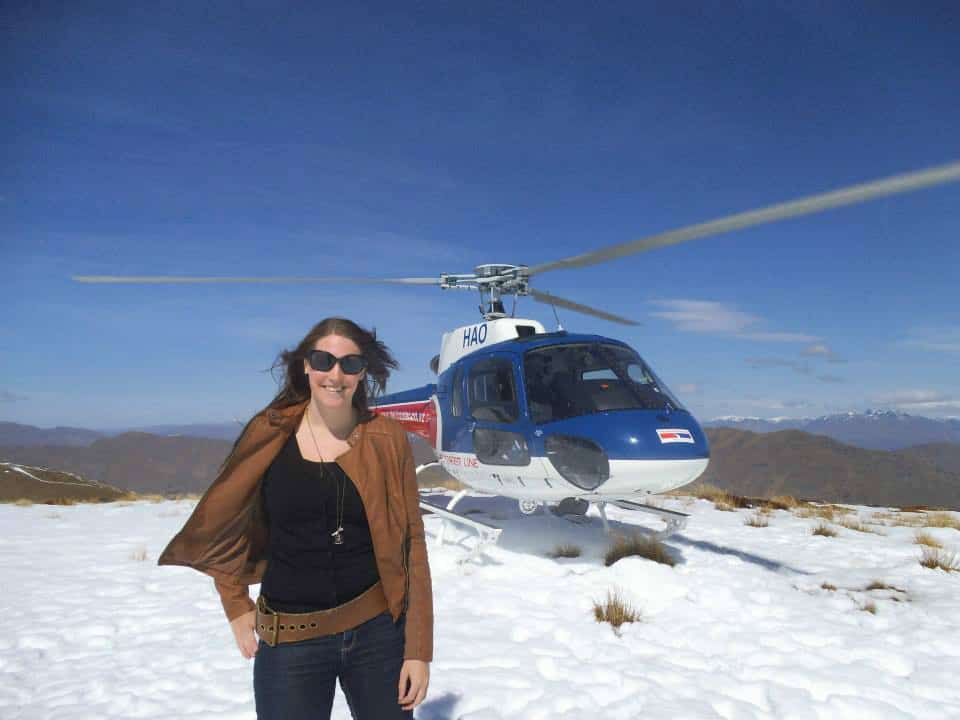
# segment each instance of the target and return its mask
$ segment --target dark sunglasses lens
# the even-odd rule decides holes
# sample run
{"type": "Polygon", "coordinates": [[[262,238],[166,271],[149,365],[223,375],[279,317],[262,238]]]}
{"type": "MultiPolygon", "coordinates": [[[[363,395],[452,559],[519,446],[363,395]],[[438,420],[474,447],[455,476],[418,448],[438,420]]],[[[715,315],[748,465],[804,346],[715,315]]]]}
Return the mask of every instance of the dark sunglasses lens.
{"type": "Polygon", "coordinates": [[[348,355],[341,358],[339,362],[342,370],[345,374],[356,374],[362,371],[366,365],[366,362],[364,357],[360,355],[348,355]]]}
{"type": "Polygon", "coordinates": [[[311,366],[314,370],[321,371],[329,371],[334,365],[337,359],[331,353],[319,350],[314,350],[309,354],[308,359],[311,366]]]}

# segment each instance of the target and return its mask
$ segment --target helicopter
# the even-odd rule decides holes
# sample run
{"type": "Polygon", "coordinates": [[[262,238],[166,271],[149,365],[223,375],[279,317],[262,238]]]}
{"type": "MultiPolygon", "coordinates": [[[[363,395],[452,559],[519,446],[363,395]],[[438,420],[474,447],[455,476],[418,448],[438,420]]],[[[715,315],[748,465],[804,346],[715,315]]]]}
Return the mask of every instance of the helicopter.
{"type": "Polygon", "coordinates": [[[437,382],[376,398],[370,409],[397,421],[432,447],[437,461],[417,467],[418,474],[437,464],[464,485],[443,508],[421,497],[421,507],[449,521],[474,529],[481,538],[477,548],[498,540],[500,528],[456,512],[456,504],[471,490],[516,499],[521,513],[528,516],[548,507],[568,517],[585,516],[590,506],[596,506],[606,532],[610,533],[606,505],[654,515],[666,524],[656,535],[663,538],[684,528],[688,515],[645,503],[650,497],[691,483],[705,471],[710,459],[708,441],[698,421],[635,350],[621,340],[601,335],[548,331],[541,323],[505,312],[504,297],[529,297],[538,302],[624,325],[639,325],[631,319],[531,288],[531,278],[552,270],[580,268],[658,248],[960,180],[960,161],[869,182],[665,232],[540,265],[483,264],[472,273],[406,278],[112,276],[72,276],[75,281],[86,283],[235,283],[334,282],[402,284],[479,291],[481,322],[460,326],[442,335],[440,351],[430,362],[437,382]]]}

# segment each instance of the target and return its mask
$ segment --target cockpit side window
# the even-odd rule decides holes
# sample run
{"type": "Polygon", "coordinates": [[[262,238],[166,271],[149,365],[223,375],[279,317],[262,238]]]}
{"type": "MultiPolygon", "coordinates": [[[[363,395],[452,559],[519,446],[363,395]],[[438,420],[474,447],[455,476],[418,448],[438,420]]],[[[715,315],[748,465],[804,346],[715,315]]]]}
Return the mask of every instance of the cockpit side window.
{"type": "Polygon", "coordinates": [[[504,358],[488,358],[479,361],[472,367],[468,375],[469,411],[471,416],[477,420],[506,423],[511,423],[517,420],[519,411],[513,376],[512,362],[504,358]]]}

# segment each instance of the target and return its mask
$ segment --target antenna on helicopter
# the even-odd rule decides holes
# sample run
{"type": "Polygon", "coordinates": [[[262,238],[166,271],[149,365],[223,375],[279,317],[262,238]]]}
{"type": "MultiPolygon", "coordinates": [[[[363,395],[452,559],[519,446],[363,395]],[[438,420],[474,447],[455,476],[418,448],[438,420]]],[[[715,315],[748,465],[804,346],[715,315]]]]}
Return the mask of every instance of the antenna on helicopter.
{"type": "Polygon", "coordinates": [[[557,332],[563,331],[563,327],[559,318],[555,305],[551,303],[551,307],[553,311],[556,320],[557,326],[557,332]]]}

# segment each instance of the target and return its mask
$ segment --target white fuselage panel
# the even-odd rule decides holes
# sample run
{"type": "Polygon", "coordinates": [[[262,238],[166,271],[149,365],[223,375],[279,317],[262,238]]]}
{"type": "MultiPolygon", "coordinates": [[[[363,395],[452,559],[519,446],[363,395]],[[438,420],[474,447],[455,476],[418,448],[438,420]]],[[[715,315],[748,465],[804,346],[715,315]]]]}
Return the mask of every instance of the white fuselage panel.
{"type": "Polygon", "coordinates": [[[479,462],[475,454],[466,453],[441,452],[440,461],[443,468],[461,482],[479,491],[520,499],[534,499],[546,502],[556,502],[568,497],[580,497],[592,501],[615,499],[635,499],[639,501],[646,495],[662,493],[690,483],[703,473],[709,462],[708,458],[676,460],[610,460],[610,478],[594,491],[586,491],[570,483],[561,476],[545,457],[532,457],[530,465],[521,467],[488,465],[479,462]]]}

